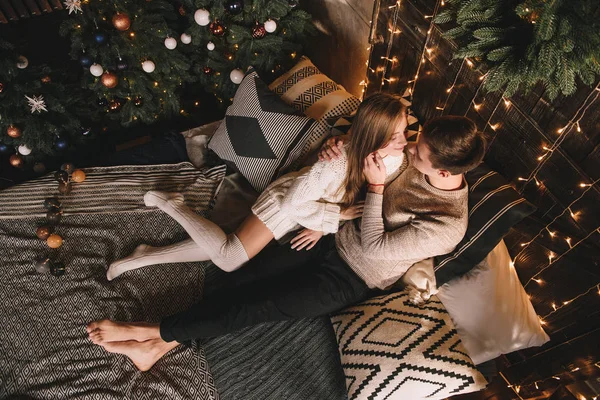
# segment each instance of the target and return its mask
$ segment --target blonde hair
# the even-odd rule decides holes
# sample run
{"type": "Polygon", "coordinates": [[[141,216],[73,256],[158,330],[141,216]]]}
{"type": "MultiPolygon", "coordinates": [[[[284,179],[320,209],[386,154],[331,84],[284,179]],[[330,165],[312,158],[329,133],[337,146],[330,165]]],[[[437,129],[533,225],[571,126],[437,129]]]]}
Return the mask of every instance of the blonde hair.
{"type": "Polygon", "coordinates": [[[405,118],[406,108],[401,102],[400,97],[385,93],[377,93],[366,98],[359,107],[351,128],[351,134],[347,149],[347,172],[343,186],[345,190],[342,200],[342,206],[347,207],[356,202],[364,188],[365,180],[363,172],[364,161],[369,154],[386,146],[391,139],[399,123],[405,118]]]}

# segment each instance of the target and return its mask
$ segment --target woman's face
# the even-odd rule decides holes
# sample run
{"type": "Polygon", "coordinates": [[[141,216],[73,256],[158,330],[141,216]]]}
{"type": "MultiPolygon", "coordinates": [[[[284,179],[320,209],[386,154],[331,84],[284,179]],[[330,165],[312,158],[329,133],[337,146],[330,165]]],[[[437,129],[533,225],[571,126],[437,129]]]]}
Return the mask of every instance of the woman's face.
{"type": "Polygon", "coordinates": [[[377,151],[382,155],[399,156],[403,154],[404,147],[407,145],[407,140],[405,136],[405,132],[408,122],[405,114],[397,126],[389,142],[385,146],[377,151]]]}

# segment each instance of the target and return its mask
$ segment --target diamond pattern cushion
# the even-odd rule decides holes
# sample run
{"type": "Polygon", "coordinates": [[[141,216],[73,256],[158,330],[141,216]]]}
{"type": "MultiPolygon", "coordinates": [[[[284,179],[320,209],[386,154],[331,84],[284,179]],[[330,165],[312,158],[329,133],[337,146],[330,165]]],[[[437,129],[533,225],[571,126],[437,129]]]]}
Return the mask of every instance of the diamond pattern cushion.
{"type": "Polygon", "coordinates": [[[270,182],[294,168],[294,163],[302,152],[317,125],[314,121],[283,102],[278,95],[269,90],[267,86],[259,77],[255,70],[250,68],[236,92],[232,105],[227,110],[225,118],[209,142],[208,147],[222,159],[229,162],[249,181],[253,188],[259,192],[263,191],[270,182]]]}
{"type": "Polygon", "coordinates": [[[350,400],[367,399],[373,400],[382,399],[441,399],[461,393],[468,393],[482,389],[487,383],[485,379],[477,370],[465,350],[446,310],[437,297],[433,296],[427,306],[419,307],[412,304],[406,291],[374,298],[334,314],[331,319],[335,331],[350,400]]]}

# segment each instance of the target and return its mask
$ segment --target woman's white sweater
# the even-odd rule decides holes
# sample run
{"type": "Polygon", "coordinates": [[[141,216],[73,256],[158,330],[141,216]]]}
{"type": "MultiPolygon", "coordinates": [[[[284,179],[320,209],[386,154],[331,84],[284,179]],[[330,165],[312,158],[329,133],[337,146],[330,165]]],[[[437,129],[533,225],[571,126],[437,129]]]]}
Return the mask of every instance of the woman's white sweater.
{"type": "MultiPolygon", "coordinates": [[[[337,232],[340,220],[340,203],[344,194],[343,182],[346,176],[347,166],[346,150],[342,148],[342,155],[338,160],[330,161],[319,161],[311,167],[307,167],[299,171],[287,174],[270,184],[258,198],[252,208],[253,213],[272,231],[275,239],[279,239],[287,233],[304,227],[327,234],[337,232]]],[[[397,176],[404,159],[403,156],[388,156],[383,159],[387,173],[386,183],[393,180],[397,176]]]]}

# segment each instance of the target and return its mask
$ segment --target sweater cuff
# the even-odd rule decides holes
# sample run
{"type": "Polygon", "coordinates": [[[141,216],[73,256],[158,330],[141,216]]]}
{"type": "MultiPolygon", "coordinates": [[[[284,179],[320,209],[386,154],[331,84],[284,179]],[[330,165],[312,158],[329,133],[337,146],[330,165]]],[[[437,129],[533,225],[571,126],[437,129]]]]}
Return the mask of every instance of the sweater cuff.
{"type": "Polygon", "coordinates": [[[368,192],[365,201],[365,205],[363,215],[368,214],[373,211],[377,209],[377,214],[380,216],[383,203],[383,195],[370,192],[368,192]]]}
{"type": "Polygon", "coordinates": [[[340,213],[340,206],[336,204],[329,203],[325,205],[323,220],[323,232],[326,234],[332,233],[336,233],[339,227],[340,213]]]}

